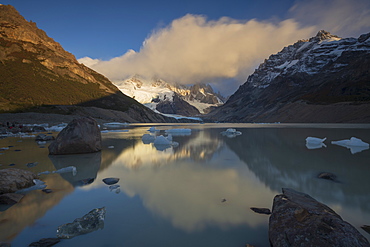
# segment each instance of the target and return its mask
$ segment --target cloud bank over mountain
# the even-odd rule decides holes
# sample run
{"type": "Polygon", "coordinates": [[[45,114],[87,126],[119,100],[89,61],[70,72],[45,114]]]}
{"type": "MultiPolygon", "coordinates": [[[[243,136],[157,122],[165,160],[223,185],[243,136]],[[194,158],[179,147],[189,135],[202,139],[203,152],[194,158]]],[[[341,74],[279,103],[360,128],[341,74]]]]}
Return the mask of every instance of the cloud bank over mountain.
{"type": "Polygon", "coordinates": [[[166,27],[153,31],[143,43],[140,51],[129,50],[120,57],[116,57],[108,61],[104,61],[87,57],[79,59],[79,61],[103,74],[113,81],[121,80],[135,74],[139,74],[148,77],[156,77],[181,84],[212,83],[217,89],[226,94],[231,94],[236,90],[237,86],[245,82],[247,78],[259,64],[271,54],[276,53],[284,47],[300,39],[312,37],[321,29],[342,35],[360,34],[364,30],[369,28],[370,19],[370,6],[369,1],[365,0],[348,1],[344,0],[337,0],[323,1],[313,0],[311,1],[299,1],[290,9],[287,19],[278,21],[274,20],[237,20],[226,17],[216,20],[209,20],[204,16],[189,14],[181,18],[174,20],[166,27]]]}

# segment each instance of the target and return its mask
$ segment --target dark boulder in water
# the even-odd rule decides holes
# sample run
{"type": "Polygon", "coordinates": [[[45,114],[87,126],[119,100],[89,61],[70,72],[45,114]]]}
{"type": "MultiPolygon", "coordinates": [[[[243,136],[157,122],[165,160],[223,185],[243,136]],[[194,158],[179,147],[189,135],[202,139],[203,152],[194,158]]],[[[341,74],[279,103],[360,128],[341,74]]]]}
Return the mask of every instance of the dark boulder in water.
{"type": "Polygon", "coordinates": [[[74,154],[91,153],[101,151],[102,147],[101,133],[97,123],[93,118],[87,117],[82,117],[84,118],[75,119],[68,124],[58,135],[55,141],[49,145],[49,154],[53,155],[70,154],[74,154]]]}
{"type": "Polygon", "coordinates": [[[368,240],[354,227],[344,220],[329,207],[317,201],[313,198],[306,194],[289,189],[283,189],[283,193],[274,197],[272,213],[269,220],[269,239],[272,247],[289,246],[300,246],[304,247],[315,246],[344,246],[370,246],[368,240]]]}

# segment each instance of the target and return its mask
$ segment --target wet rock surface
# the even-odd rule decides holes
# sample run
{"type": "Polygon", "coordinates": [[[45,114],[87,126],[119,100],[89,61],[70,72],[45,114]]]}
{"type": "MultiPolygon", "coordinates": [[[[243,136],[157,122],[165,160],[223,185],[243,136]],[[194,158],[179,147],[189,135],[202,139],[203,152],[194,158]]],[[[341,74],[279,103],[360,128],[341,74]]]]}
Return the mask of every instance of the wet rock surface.
{"type": "Polygon", "coordinates": [[[261,208],[251,207],[250,209],[256,213],[269,215],[271,214],[271,210],[267,208],[261,208]]]}
{"type": "Polygon", "coordinates": [[[55,141],[49,145],[49,154],[53,155],[68,154],[74,154],[91,153],[101,151],[102,147],[101,133],[97,123],[93,118],[87,117],[75,119],[68,124],[58,135],[55,141]]]}
{"type": "Polygon", "coordinates": [[[106,178],[102,180],[105,184],[110,185],[112,185],[118,183],[120,179],[118,178],[106,178]]]}
{"type": "Polygon", "coordinates": [[[0,194],[11,193],[13,193],[21,189],[27,188],[34,185],[33,180],[37,178],[37,175],[30,171],[20,169],[12,168],[8,168],[6,169],[1,169],[0,172],[0,194]]]}
{"type": "Polygon", "coordinates": [[[12,205],[17,203],[22,199],[24,195],[13,193],[8,193],[0,195],[0,204],[12,205]]]}
{"type": "Polygon", "coordinates": [[[269,220],[269,239],[272,247],[285,246],[344,246],[370,246],[366,238],[350,224],[345,221],[329,207],[317,201],[313,198],[306,194],[289,189],[284,188],[283,193],[274,197],[272,213],[269,220]]]}
{"type": "Polygon", "coordinates": [[[29,246],[30,247],[48,247],[53,246],[61,241],[61,239],[57,238],[44,238],[36,242],[31,243],[29,246]]]}
{"type": "Polygon", "coordinates": [[[75,219],[72,223],[69,223],[59,226],[57,230],[57,237],[60,238],[65,239],[69,239],[79,235],[85,234],[104,228],[104,222],[106,210],[104,206],[103,208],[97,208],[92,210],[87,214],[80,218],[75,219]]]}

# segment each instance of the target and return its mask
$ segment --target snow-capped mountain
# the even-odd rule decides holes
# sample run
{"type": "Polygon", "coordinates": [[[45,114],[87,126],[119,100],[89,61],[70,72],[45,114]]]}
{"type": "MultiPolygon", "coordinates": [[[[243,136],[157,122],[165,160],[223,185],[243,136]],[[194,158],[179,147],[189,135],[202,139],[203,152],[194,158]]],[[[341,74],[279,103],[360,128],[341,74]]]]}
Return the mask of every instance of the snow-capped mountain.
{"type": "Polygon", "coordinates": [[[316,36],[306,40],[301,40],[292,45],[285,47],[278,53],[272,55],[264,61],[238,90],[229,99],[224,105],[218,108],[209,115],[211,119],[220,121],[243,122],[370,122],[370,33],[361,35],[358,39],[354,38],[341,38],[322,30],[316,36]]]}
{"type": "Polygon", "coordinates": [[[210,107],[215,107],[223,104],[223,100],[222,96],[214,92],[211,86],[203,84],[197,84],[192,86],[176,85],[172,84],[160,79],[147,79],[137,75],[122,81],[113,82],[120,90],[120,91],[129,96],[153,110],[167,114],[176,114],[186,116],[193,116],[206,113],[210,107]]]}

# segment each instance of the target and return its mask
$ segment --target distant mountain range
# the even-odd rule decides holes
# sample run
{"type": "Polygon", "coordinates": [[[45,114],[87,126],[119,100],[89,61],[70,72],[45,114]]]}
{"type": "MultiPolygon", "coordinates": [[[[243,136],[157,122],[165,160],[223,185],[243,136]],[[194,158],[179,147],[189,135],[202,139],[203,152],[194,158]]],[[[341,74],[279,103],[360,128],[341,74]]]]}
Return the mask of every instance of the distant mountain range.
{"type": "Polygon", "coordinates": [[[357,38],[341,38],[322,30],[316,36],[306,40],[301,40],[292,45],[286,47],[276,54],[272,55],[261,64],[247,80],[228,100],[225,104],[217,108],[205,117],[212,121],[233,122],[310,122],[333,123],[345,122],[370,123],[370,33],[364,34],[357,38]]]}
{"type": "Polygon", "coordinates": [[[36,23],[26,21],[11,5],[0,5],[0,112],[39,111],[52,113],[75,114],[83,114],[83,108],[92,107],[99,108],[99,111],[89,109],[89,112],[101,112],[95,117],[108,116],[113,120],[121,119],[130,122],[172,122],[176,120],[153,112],[135,100],[125,95],[104,76],[79,63],[73,55],[65,51],[60,44],[56,42],[43,31],[37,28],[36,23]],[[60,105],[69,106],[75,107],[60,107],[60,105]]]}
{"type": "Polygon", "coordinates": [[[191,86],[177,85],[173,83],[169,83],[160,79],[146,79],[138,75],[136,75],[128,79],[118,82],[113,82],[124,94],[129,96],[153,110],[165,114],[173,114],[185,116],[194,116],[210,112],[210,109],[222,105],[226,99],[219,94],[214,92],[210,85],[202,84],[196,84],[191,86]]]}

